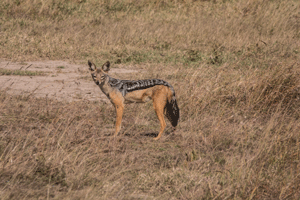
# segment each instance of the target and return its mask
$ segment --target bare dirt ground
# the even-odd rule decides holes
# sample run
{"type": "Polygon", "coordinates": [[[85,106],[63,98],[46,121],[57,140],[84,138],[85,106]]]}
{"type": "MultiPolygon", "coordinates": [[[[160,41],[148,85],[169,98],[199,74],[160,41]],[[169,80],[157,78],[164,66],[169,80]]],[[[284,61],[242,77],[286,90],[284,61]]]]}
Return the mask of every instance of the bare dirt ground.
{"type": "MultiPolygon", "coordinates": [[[[9,94],[20,95],[33,95],[36,97],[46,97],[55,99],[61,101],[75,101],[80,100],[99,101],[108,101],[104,94],[100,90],[98,86],[93,82],[87,65],[81,64],[73,64],[66,61],[49,61],[17,62],[0,61],[0,69],[10,70],[43,71],[44,75],[23,76],[17,75],[0,75],[0,90],[6,90],[9,94]]],[[[113,76],[117,74],[132,73],[138,72],[136,70],[126,69],[122,67],[117,69],[112,69],[110,73],[113,76]]]]}

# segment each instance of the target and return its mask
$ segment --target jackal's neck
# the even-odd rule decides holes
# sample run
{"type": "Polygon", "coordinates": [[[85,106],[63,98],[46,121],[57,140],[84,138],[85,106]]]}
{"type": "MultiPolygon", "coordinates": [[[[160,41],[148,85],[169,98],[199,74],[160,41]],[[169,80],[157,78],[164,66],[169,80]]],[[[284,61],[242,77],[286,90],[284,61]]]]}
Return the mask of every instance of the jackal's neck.
{"type": "Polygon", "coordinates": [[[110,93],[112,89],[109,83],[109,81],[110,77],[107,75],[106,75],[104,80],[99,86],[102,91],[105,95],[109,97],[109,93],[110,93]]]}

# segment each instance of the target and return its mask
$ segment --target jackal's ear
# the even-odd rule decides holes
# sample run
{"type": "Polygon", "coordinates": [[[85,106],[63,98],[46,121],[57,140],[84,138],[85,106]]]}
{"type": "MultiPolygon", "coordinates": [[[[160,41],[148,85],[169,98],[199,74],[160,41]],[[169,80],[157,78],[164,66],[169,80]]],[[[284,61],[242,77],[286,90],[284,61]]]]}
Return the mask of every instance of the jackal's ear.
{"type": "Polygon", "coordinates": [[[95,71],[97,69],[95,64],[90,61],[88,61],[89,69],[91,71],[95,71]],[[94,70],[93,68],[94,66],[94,70]]]}
{"type": "Polygon", "coordinates": [[[110,69],[110,63],[108,60],[107,62],[103,64],[102,69],[104,72],[108,72],[110,69]]]}

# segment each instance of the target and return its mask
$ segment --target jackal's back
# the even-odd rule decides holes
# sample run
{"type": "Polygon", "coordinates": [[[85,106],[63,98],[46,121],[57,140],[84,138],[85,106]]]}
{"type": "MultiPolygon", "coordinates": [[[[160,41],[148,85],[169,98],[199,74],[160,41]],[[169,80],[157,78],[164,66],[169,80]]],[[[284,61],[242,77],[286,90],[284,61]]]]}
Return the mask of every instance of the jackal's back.
{"type": "Polygon", "coordinates": [[[132,92],[137,90],[141,90],[156,86],[157,85],[163,85],[169,87],[174,95],[175,95],[175,93],[173,87],[167,82],[163,80],[159,79],[155,79],[137,80],[133,81],[129,80],[121,80],[110,77],[109,78],[109,83],[111,86],[112,87],[117,88],[122,94],[124,97],[127,93],[132,92]]]}

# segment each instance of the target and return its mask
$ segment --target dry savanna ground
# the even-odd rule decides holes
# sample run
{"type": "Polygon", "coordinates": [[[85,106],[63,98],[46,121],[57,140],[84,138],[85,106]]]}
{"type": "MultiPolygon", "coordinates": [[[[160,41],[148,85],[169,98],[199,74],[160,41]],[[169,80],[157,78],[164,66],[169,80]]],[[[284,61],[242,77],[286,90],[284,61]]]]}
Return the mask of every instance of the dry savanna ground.
{"type": "Polygon", "coordinates": [[[147,0],[143,1],[133,0],[1,0],[0,8],[0,199],[210,199],[300,199],[300,15],[300,2],[296,0],[283,1],[279,0],[147,0]],[[128,105],[125,109],[121,134],[114,140],[112,136],[115,120],[115,112],[111,104],[102,98],[102,94],[90,78],[87,69],[87,60],[92,60],[99,66],[107,60],[111,61],[113,77],[128,79],[161,78],[174,85],[181,113],[180,123],[175,133],[170,133],[171,127],[169,123],[166,132],[158,142],[153,140],[160,128],[151,103],[128,105]]]}

